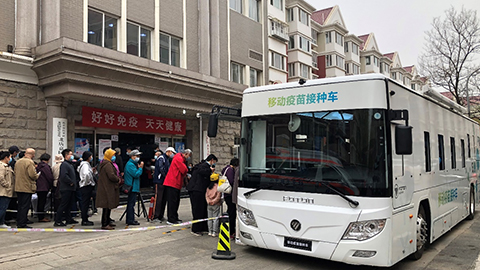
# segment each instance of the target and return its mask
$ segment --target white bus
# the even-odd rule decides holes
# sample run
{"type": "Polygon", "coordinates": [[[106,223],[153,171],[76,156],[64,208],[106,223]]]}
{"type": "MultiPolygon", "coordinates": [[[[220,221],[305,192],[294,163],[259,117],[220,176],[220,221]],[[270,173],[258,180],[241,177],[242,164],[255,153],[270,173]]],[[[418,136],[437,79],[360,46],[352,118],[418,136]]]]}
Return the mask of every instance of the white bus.
{"type": "Polygon", "coordinates": [[[474,217],[480,136],[478,124],[460,113],[457,106],[446,103],[407,88],[382,75],[374,74],[314,80],[245,89],[242,105],[242,124],[240,154],[240,181],[238,193],[239,235],[242,242],[251,246],[305,255],[352,264],[383,266],[391,266],[408,256],[420,259],[423,249],[464,219],[474,217]]]}

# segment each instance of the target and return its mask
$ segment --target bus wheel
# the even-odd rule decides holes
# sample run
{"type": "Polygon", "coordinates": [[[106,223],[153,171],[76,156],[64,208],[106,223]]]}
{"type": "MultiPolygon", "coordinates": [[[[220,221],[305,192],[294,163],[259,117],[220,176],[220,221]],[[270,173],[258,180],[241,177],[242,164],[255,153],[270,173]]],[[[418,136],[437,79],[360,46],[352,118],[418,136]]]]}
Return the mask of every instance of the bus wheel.
{"type": "Polygon", "coordinates": [[[475,193],[472,187],[470,189],[470,193],[469,210],[469,215],[467,217],[468,220],[473,220],[475,215],[475,193]]]}
{"type": "Polygon", "coordinates": [[[416,239],[417,237],[416,246],[416,252],[411,255],[410,257],[415,260],[417,260],[421,258],[425,249],[428,239],[428,224],[426,220],[426,216],[424,208],[421,204],[419,210],[417,217],[416,232],[416,239]]]}

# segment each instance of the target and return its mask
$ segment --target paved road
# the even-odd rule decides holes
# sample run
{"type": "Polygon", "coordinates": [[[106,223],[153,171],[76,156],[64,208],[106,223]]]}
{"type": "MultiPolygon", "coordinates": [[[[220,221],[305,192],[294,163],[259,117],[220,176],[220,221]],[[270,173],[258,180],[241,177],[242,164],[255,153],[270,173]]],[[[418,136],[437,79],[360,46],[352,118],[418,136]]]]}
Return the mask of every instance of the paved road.
{"type": "MultiPolygon", "coordinates": [[[[354,266],[297,255],[232,244],[232,248],[238,257],[232,261],[217,261],[210,258],[217,245],[217,239],[208,236],[196,237],[190,234],[188,228],[163,228],[154,230],[145,231],[78,233],[24,232],[17,233],[0,232],[0,269],[83,269],[181,269],[276,269],[344,269],[348,270],[375,269],[371,267],[354,266]],[[170,232],[174,229],[179,231],[170,232]]],[[[423,258],[418,261],[405,260],[390,269],[399,270],[432,269],[474,269],[480,250],[480,212],[474,221],[465,221],[433,244],[425,253],[423,258]]],[[[180,218],[187,221],[191,217],[188,199],[181,199],[180,218]]],[[[124,209],[113,210],[113,217],[118,220],[124,209]]],[[[50,227],[52,224],[34,224],[33,227],[50,227]]],[[[98,224],[101,217],[97,215],[92,218],[98,224]]],[[[141,225],[151,225],[140,218],[141,225]]],[[[124,222],[117,222],[119,227],[124,222]]]]}

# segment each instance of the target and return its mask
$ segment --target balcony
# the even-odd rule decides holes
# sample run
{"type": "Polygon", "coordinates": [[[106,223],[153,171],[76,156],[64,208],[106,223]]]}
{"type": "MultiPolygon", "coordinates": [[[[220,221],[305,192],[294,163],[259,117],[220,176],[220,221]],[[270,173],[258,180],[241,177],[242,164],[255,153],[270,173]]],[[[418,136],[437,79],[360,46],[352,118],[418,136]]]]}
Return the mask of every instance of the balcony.
{"type": "Polygon", "coordinates": [[[288,25],[280,21],[274,19],[270,19],[270,22],[269,35],[279,39],[283,41],[288,41],[289,38],[288,33],[288,25]]]}

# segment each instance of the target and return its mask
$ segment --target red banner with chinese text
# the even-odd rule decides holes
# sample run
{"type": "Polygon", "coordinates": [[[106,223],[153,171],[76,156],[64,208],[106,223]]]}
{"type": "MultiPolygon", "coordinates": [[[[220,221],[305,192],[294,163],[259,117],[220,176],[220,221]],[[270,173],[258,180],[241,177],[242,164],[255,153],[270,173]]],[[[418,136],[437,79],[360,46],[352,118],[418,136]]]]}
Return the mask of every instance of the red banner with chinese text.
{"type": "Polygon", "coordinates": [[[115,129],[135,131],[164,134],[185,135],[186,131],[186,120],[165,118],[130,113],[113,111],[83,106],[82,109],[82,125],[85,126],[115,129]]]}

